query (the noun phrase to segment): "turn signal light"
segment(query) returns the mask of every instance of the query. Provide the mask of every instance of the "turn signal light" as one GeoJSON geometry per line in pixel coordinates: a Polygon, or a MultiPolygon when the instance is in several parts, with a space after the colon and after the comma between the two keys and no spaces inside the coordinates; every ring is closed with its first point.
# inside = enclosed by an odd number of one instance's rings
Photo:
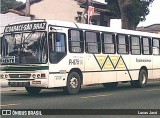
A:
{"type": "Polygon", "coordinates": [[[41,78],[45,78],[46,77],[45,73],[42,73],[41,76],[41,78]]]}

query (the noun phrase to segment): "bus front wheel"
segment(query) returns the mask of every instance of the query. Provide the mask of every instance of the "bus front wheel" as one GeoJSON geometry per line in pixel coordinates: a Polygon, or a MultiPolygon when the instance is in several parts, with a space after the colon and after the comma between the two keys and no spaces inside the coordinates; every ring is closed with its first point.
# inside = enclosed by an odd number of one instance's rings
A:
{"type": "Polygon", "coordinates": [[[72,95],[76,94],[80,91],[81,87],[81,80],[79,74],[76,72],[71,72],[68,76],[67,81],[67,85],[68,86],[64,87],[63,91],[68,94],[72,95]]]}
{"type": "Polygon", "coordinates": [[[145,87],[147,83],[148,77],[146,70],[142,69],[141,71],[140,69],[138,80],[132,81],[131,82],[131,86],[135,88],[144,88],[145,87]]]}
{"type": "Polygon", "coordinates": [[[41,90],[41,88],[35,87],[25,87],[26,91],[31,94],[36,94],[40,92],[41,90]]]}

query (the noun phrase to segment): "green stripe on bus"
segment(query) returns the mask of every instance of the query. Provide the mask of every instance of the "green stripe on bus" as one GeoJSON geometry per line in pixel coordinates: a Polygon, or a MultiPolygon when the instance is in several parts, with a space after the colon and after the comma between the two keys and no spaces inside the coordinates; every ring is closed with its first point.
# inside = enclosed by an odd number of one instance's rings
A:
{"type": "Polygon", "coordinates": [[[30,71],[43,70],[48,70],[49,68],[49,66],[32,66],[34,67],[31,66],[27,67],[29,66],[25,67],[10,67],[2,68],[1,71],[30,71]]]}

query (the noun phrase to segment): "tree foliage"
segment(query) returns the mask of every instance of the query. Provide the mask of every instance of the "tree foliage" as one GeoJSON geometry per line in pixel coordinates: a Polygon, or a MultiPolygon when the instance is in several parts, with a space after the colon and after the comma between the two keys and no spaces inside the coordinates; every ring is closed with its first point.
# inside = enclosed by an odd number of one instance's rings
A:
{"type": "Polygon", "coordinates": [[[3,12],[9,9],[11,9],[23,4],[23,2],[19,2],[15,0],[1,0],[1,12],[3,12]]]}
{"type": "Polygon", "coordinates": [[[122,28],[125,29],[132,29],[132,30],[136,29],[136,26],[140,23],[138,22],[146,20],[146,17],[149,13],[149,5],[155,0],[107,0],[108,3],[107,8],[111,10],[114,15],[119,18],[121,18],[122,22],[122,28]]]}

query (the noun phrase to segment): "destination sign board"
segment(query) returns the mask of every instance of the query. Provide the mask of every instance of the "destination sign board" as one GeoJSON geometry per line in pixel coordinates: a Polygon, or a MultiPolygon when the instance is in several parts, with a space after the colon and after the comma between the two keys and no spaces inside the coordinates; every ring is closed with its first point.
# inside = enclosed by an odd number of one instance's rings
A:
{"type": "Polygon", "coordinates": [[[46,22],[33,22],[31,23],[26,23],[20,24],[10,25],[6,26],[4,31],[5,33],[18,32],[26,31],[39,30],[45,30],[46,28],[46,22]]]}

